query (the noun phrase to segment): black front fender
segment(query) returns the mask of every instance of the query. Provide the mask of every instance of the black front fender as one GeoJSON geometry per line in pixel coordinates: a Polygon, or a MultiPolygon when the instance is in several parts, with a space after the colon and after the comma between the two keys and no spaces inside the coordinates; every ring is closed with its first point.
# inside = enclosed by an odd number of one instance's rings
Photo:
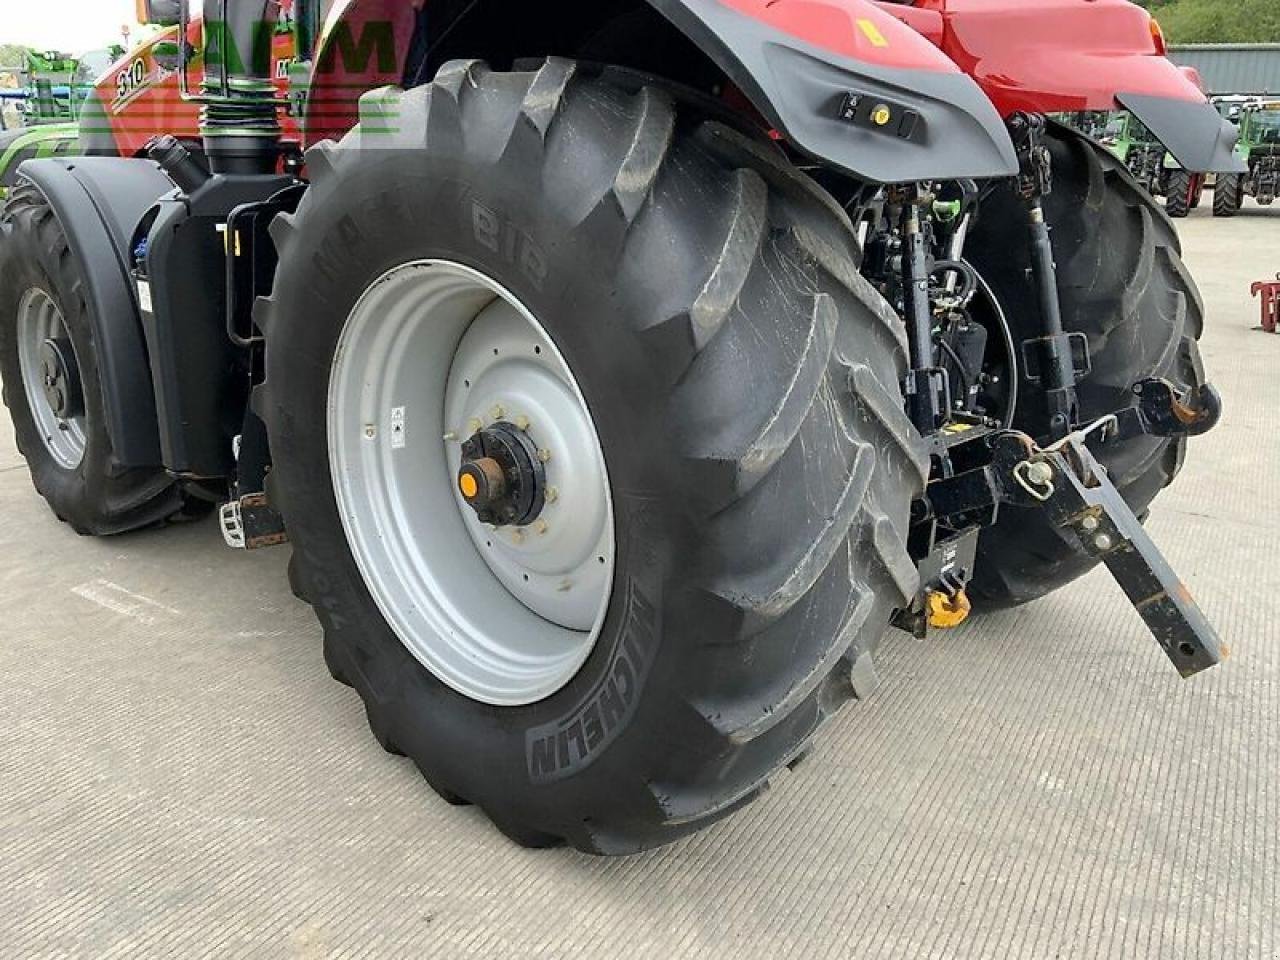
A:
{"type": "Polygon", "coordinates": [[[47,199],[66,234],[70,250],[81,268],[94,336],[108,432],[118,460],[123,468],[162,466],[154,393],[135,289],[129,270],[131,237],[140,220],[160,197],[175,190],[172,182],[151,161],[97,157],[30,160],[19,166],[19,175],[33,183],[47,199]]]}

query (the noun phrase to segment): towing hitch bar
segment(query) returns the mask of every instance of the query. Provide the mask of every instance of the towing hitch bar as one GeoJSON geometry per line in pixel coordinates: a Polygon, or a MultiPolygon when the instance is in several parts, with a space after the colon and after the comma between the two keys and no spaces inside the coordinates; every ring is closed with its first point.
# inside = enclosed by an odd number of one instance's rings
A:
{"type": "Polygon", "coordinates": [[[1042,504],[1056,525],[1075,536],[1084,550],[1102,560],[1183,678],[1188,678],[1228,658],[1229,652],[1189,592],[1108,477],[1107,473],[1086,445],[1086,431],[1077,431],[1047,449],[1037,451],[1014,466],[1014,476],[1025,493],[1042,504]]]}
{"type": "Polygon", "coordinates": [[[1086,442],[1092,434],[1117,428],[1117,417],[1109,416],[1042,449],[1029,436],[1013,430],[995,431],[982,438],[991,455],[985,465],[933,483],[927,496],[934,516],[951,529],[971,531],[974,516],[990,515],[1004,506],[1046,510],[1053,523],[1075,539],[1084,551],[1102,560],[1182,677],[1186,679],[1229,658],[1229,650],[1111,481],[1105,467],[1094,456],[1086,442]]]}

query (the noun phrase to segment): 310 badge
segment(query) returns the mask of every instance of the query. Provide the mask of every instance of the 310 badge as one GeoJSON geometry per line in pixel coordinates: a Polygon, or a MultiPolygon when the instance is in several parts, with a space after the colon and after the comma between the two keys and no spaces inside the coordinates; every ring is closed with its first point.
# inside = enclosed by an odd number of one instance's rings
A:
{"type": "Polygon", "coordinates": [[[113,110],[117,110],[135,95],[149,86],[157,79],[148,69],[146,58],[139,57],[133,59],[119,73],[116,78],[116,96],[113,110]]]}

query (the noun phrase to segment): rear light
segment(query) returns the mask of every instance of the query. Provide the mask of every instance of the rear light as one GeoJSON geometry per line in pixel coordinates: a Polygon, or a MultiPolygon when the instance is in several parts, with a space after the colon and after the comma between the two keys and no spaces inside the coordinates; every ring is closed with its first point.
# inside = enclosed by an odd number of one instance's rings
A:
{"type": "Polygon", "coordinates": [[[1167,46],[1165,36],[1159,23],[1154,17],[1150,19],[1150,31],[1155,47],[1155,51],[1157,55],[1163,56],[1167,55],[1167,46]]]}

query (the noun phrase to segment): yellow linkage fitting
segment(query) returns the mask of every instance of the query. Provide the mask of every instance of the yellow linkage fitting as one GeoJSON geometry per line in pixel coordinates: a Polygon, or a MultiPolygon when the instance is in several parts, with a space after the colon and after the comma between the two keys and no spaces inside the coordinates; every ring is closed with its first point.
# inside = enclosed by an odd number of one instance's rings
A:
{"type": "Polygon", "coordinates": [[[965,591],[961,590],[953,597],[940,592],[930,592],[928,596],[928,622],[931,627],[939,629],[951,629],[959,626],[967,620],[972,610],[972,606],[965,591]]]}

